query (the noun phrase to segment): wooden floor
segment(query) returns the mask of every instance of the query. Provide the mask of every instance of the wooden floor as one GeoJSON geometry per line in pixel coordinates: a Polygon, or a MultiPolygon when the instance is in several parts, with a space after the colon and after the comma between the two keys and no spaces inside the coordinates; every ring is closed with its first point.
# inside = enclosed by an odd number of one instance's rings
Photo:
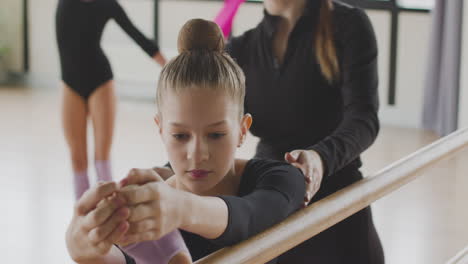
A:
{"type": "MultiPolygon", "coordinates": [[[[64,233],[71,216],[73,204],[70,163],[60,124],[60,99],[58,90],[0,87],[0,166],[1,170],[0,199],[0,224],[3,228],[0,241],[1,263],[29,264],[33,263],[62,264],[71,262],[67,255],[64,243],[64,233]]],[[[468,244],[468,149],[447,160],[439,163],[422,177],[373,204],[374,217],[378,231],[382,239],[388,264],[435,264],[444,263],[468,244]]],[[[148,102],[120,100],[113,154],[114,175],[116,179],[122,178],[131,167],[148,167],[164,163],[166,158],[153,122],[154,106],[148,102]]],[[[363,156],[365,165],[363,171],[368,174],[380,169],[436,139],[434,135],[419,130],[388,127],[383,127],[377,141],[363,156]]],[[[239,156],[247,158],[253,154],[256,138],[250,137],[246,145],[239,152],[239,156]]]]}

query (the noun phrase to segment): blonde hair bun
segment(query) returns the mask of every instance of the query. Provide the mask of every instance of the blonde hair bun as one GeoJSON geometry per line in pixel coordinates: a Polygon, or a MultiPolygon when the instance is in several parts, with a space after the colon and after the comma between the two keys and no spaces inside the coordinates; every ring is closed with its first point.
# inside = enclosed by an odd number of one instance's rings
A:
{"type": "Polygon", "coordinates": [[[225,43],[223,35],[218,25],[214,22],[201,19],[192,19],[187,22],[183,26],[179,33],[178,40],[178,49],[179,53],[195,51],[206,51],[223,52],[225,43]]]}

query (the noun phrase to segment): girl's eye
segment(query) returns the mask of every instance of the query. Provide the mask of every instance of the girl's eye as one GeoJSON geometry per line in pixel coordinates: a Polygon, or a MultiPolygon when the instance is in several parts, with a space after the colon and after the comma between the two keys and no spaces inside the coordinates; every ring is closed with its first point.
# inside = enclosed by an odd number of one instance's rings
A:
{"type": "Polygon", "coordinates": [[[214,139],[219,139],[226,135],[225,133],[210,133],[209,136],[209,138],[214,139]]]}
{"type": "Polygon", "coordinates": [[[189,135],[188,134],[184,134],[180,133],[181,134],[173,134],[172,136],[177,140],[185,140],[189,138],[189,135]]]}

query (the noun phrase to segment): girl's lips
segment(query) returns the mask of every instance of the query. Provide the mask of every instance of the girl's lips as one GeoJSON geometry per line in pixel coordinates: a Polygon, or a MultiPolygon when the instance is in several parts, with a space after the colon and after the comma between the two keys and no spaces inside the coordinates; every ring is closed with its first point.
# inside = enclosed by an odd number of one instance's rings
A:
{"type": "Polygon", "coordinates": [[[190,175],[194,178],[196,179],[200,179],[206,177],[210,172],[211,171],[203,170],[193,170],[189,171],[190,175]]]}

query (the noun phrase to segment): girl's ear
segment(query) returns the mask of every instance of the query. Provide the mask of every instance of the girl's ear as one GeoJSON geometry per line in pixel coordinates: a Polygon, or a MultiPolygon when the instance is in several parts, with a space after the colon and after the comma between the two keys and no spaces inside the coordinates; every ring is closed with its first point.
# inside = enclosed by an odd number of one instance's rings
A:
{"type": "Polygon", "coordinates": [[[250,114],[246,114],[242,117],[240,127],[240,136],[238,146],[239,148],[243,143],[252,124],[253,120],[251,115],[250,114]]]}
{"type": "Polygon", "coordinates": [[[162,121],[160,115],[161,114],[156,114],[154,118],[154,120],[157,126],[158,126],[158,130],[161,135],[162,133],[162,121]]]}

